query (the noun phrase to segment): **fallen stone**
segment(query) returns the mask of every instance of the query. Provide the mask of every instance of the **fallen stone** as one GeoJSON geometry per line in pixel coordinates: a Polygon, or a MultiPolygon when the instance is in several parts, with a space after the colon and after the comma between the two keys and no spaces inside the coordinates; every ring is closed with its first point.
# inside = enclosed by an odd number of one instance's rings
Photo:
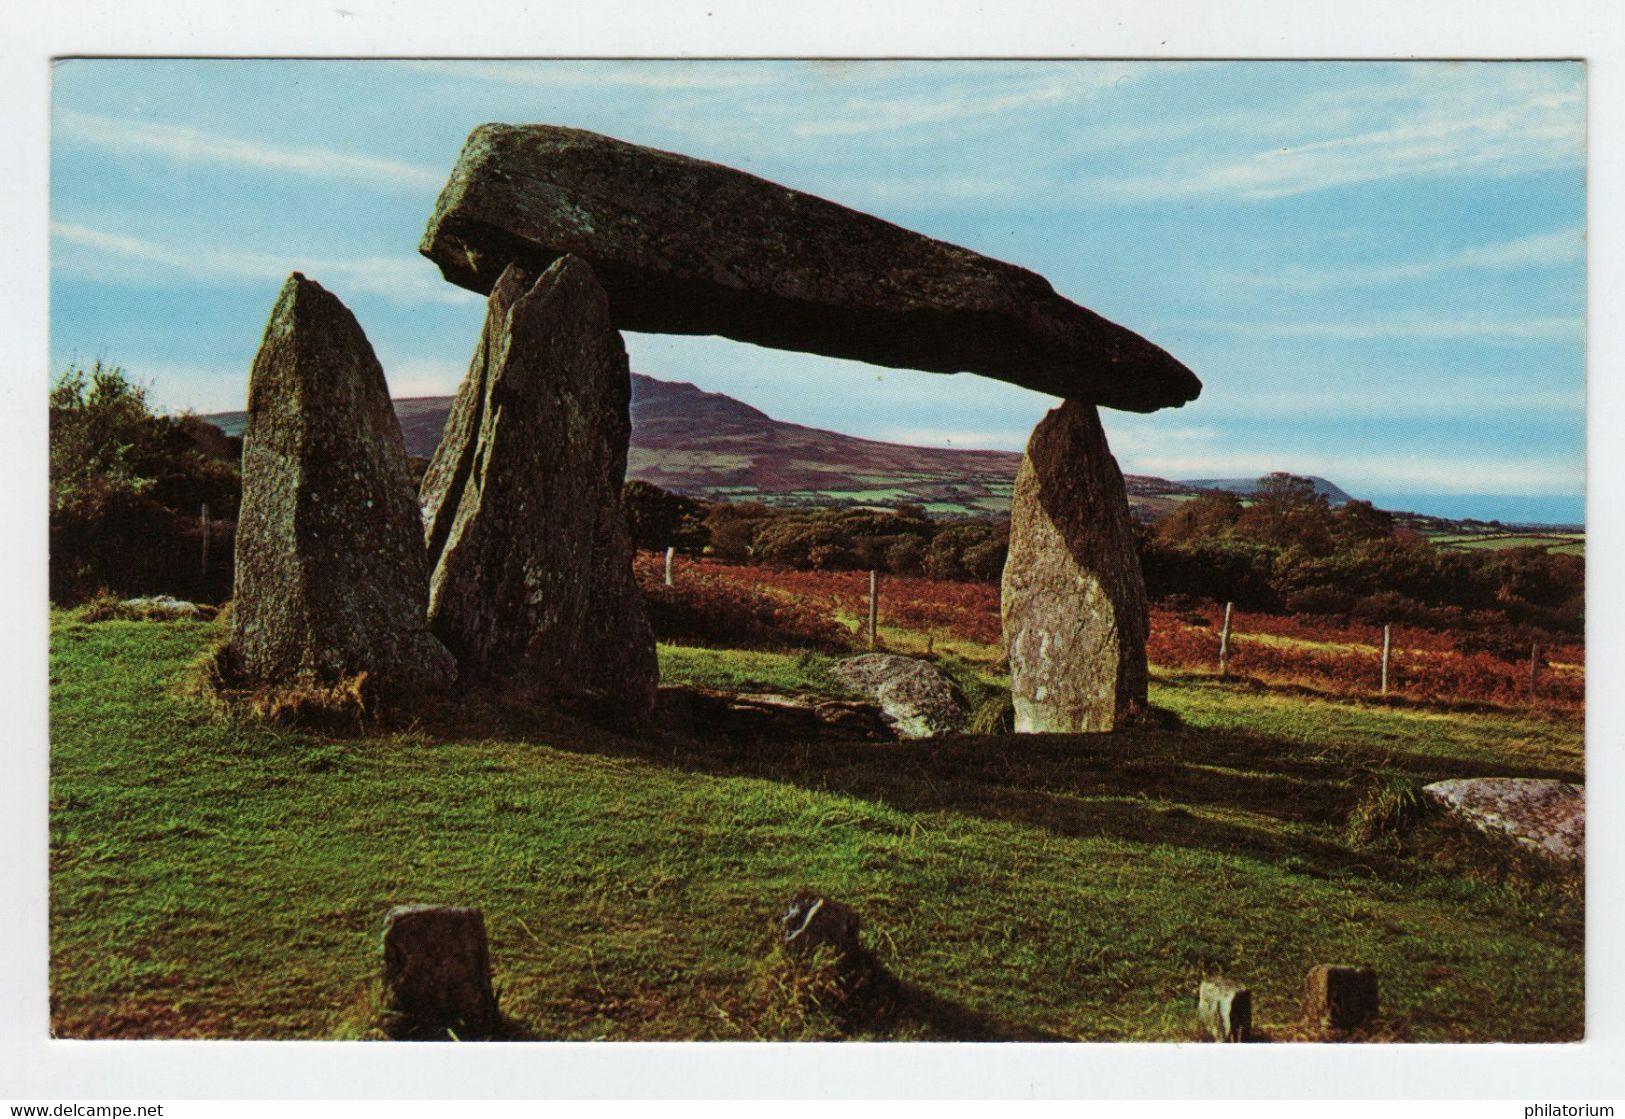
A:
{"type": "Polygon", "coordinates": [[[1001,606],[1004,645],[1009,661],[1017,733],[1108,731],[1142,717],[1147,707],[1146,640],[1150,621],[1123,481],[1093,407],[1070,400],[1041,420],[1032,434],[1015,482],[1009,550],[1002,581],[1001,606]]]}
{"type": "Polygon", "coordinates": [[[1378,1012],[1378,985],[1376,972],[1368,967],[1332,965],[1317,965],[1307,973],[1305,988],[1304,1017],[1311,1025],[1340,1029],[1353,1029],[1368,1023],[1378,1012]]]}
{"type": "Polygon", "coordinates": [[[565,253],[589,261],[608,292],[616,327],[635,331],[721,335],[760,345],[942,373],[975,372],[1057,396],[1144,412],[1194,399],[1202,386],[1186,367],[1147,340],[1062,297],[1039,275],[722,165],[631,144],[586,131],[553,126],[487,124],[473,130],[432,215],[420,249],[452,283],[488,293],[511,262],[539,269],[565,253]]]}
{"type": "Polygon", "coordinates": [[[884,720],[899,738],[923,738],[962,732],[968,720],[968,709],[952,680],[942,671],[926,661],[892,654],[874,653],[843,660],[831,672],[838,680],[873,697],[880,706],[884,720]]]}
{"type": "Polygon", "coordinates": [[[147,618],[158,619],[189,618],[195,619],[209,616],[205,609],[196,603],[165,595],[137,597],[123,600],[118,604],[121,609],[147,618]]]}
{"type": "Polygon", "coordinates": [[[821,948],[829,948],[838,959],[854,962],[860,958],[860,922],[857,913],[848,906],[810,890],[803,889],[794,896],[780,920],[781,942],[787,952],[798,958],[809,958],[821,948]]]}
{"type": "Polygon", "coordinates": [[[1551,779],[1522,778],[1461,778],[1437,782],[1423,787],[1423,796],[1436,807],[1490,836],[1564,865],[1583,866],[1585,857],[1585,786],[1551,779]]]}
{"type": "Polygon", "coordinates": [[[242,460],[242,497],[235,543],[233,630],[224,663],[242,677],[274,684],[333,683],[362,673],[379,693],[414,693],[446,687],[455,677],[455,662],[425,626],[427,576],[418,511],[399,428],[381,368],[357,321],[337,298],[296,272],[281,289],[250,375],[248,413],[242,460]]]}
{"type": "Polygon", "coordinates": [[[661,688],[659,718],[664,729],[742,743],[806,741],[851,742],[892,742],[895,737],[884,721],[878,707],[873,703],[765,693],[737,693],[695,688],[661,688]]]}
{"type": "Polygon", "coordinates": [[[501,1021],[492,986],[487,938],[482,912],[478,909],[423,905],[393,907],[386,916],[383,937],[383,1001],[386,1032],[397,1039],[443,1037],[448,1031],[460,1039],[490,1037],[501,1021]]]}
{"type": "Polygon", "coordinates": [[[1204,1031],[1216,1042],[1243,1042],[1249,1039],[1251,1028],[1251,995],[1248,989],[1227,978],[1203,979],[1199,987],[1198,1020],[1204,1031]]]}
{"type": "Polygon", "coordinates": [[[654,640],[632,572],[632,547],[621,503],[630,429],[628,364],[623,342],[609,322],[606,299],[587,264],[566,256],[538,276],[516,266],[506,272],[492,293],[482,339],[421,487],[423,526],[431,566],[428,614],[433,631],[452,650],[466,675],[520,683],[532,694],[593,715],[641,720],[653,711],[658,676],[654,640]]]}

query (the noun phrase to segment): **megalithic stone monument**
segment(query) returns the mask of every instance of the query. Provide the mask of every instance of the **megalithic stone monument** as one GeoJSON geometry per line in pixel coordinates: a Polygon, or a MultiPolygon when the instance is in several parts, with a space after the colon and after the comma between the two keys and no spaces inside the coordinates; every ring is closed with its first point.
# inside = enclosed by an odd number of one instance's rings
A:
{"type": "Polygon", "coordinates": [[[1195,399],[1201,384],[1181,363],[1145,339],[1060,296],[1037,274],[727,167],[560,126],[486,124],[472,131],[432,216],[420,249],[454,283],[485,294],[512,261],[539,269],[566,252],[589,262],[607,292],[614,324],[621,329],[682,334],[717,334],[756,344],[936,372],[976,372],[1056,396],[1145,412],[1195,399]]]}
{"type": "MultiPolygon", "coordinates": [[[[493,297],[493,313],[514,296],[501,293],[514,265],[532,275],[562,258],[586,263],[607,295],[607,329],[721,335],[761,345],[930,371],[979,373],[1066,399],[1035,430],[1018,482],[1003,611],[1019,731],[1109,730],[1146,703],[1146,609],[1122,480],[1100,427],[1096,405],[1145,412],[1193,400],[1202,387],[1191,371],[1153,343],[1058,295],[1046,280],[1031,272],[730,168],[566,127],[488,124],[473,130],[434,211],[420,248],[450,281],[493,297]]],[[[430,479],[459,476],[457,432],[486,422],[472,399],[459,402],[430,479]]],[[[468,662],[475,636],[501,625],[469,593],[466,616],[487,619],[457,630],[437,617],[437,628],[468,662]]],[[[425,488],[431,550],[457,519],[425,488]]],[[[573,482],[582,476],[562,461],[541,467],[573,482]]],[[[482,354],[494,346],[489,323],[482,354]]]]}
{"type": "Polygon", "coordinates": [[[512,682],[535,696],[600,714],[642,719],[652,712],[658,678],[654,640],[631,569],[633,551],[621,501],[630,433],[630,372],[622,339],[610,323],[606,296],[586,263],[564,256],[539,274],[511,265],[492,289],[482,338],[419,492],[430,564],[429,617],[432,629],[454,653],[466,675],[512,682]]]}
{"type": "Polygon", "coordinates": [[[1070,400],[1042,419],[1032,434],[1014,485],[1010,545],[1001,587],[1001,613],[1010,673],[1016,732],[1071,732],[1110,731],[1146,707],[1148,612],[1122,476],[1109,449],[1095,408],[1070,400]]]}
{"type": "Polygon", "coordinates": [[[281,289],[250,374],[247,427],[242,452],[242,497],[236,539],[233,629],[225,660],[243,678],[271,684],[330,683],[364,672],[383,693],[416,693],[448,686],[455,677],[455,661],[426,628],[427,575],[418,509],[401,435],[382,370],[356,319],[336,297],[296,272],[281,289]]]}

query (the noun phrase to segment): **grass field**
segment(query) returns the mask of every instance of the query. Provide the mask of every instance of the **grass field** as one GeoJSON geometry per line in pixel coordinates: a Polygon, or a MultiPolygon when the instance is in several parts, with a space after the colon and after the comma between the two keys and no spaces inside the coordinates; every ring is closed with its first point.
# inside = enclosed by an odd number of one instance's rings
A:
{"type": "Polygon", "coordinates": [[[1532,547],[1541,548],[1551,554],[1567,554],[1584,556],[1585,552],[1585,537],[1583,533],[1558,533],[1544,534],[1515,533],[1503,534],[1436,535],[1428,537],[1435,547],[1476,550],[1499,550],[1532,547]]]}
{"type": "MultiPolygon", "coordinates": [[[[1358,846],[1348,836],[1368,791],[1466,774],[1541,774],[1583,780],[1582,724],[1574,715],[1468,715],[1359,705],[1175,675],[1157,680],[1152,700],[1184,718],[1181,729],[1077,737],[975,737],[915,744],[750,743],[671,736],[621,737],[534,713],[474,702],[427,712],[409,731],[327,734],[224,721],[187,684],[218,629],[205,622],[87,622],[55,613],[52,638],[51,880],[52,1028],[58,1037],[360,1038],[373,1036],[381,918],[390,905],[422,901],[483,906],[502,1005],[521,1037],[576,1039],[820,1038],[1190,1040],[1198,980],[1224,970],[1252,986],[1256,1019],[1277,1039],[1293,1039],[1303,973],[1316,962],[1365,962],[1379,969],[1384,1007],[1374,1040],[1570,1040],[1583,1033],[1583,913],[1579,890],[1441,846],[1428,858],[1410,841],[1358,846]],[[862,912],[866,942],[898,983],[894,999],[866,1019],[839,1021],[797,992],[767,956],[774,913],[803,884],[829,892],[862,912]]],[[[665,682],[773,690],[828,690],[827,657],[662,647],[665,682]]]]}

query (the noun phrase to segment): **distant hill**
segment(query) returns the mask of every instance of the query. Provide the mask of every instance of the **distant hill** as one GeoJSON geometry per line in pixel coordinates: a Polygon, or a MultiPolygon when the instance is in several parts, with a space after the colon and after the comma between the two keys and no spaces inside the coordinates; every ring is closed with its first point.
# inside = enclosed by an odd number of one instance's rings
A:
{"type": "MultiPolygon", "coordinates": [[[[797,506],[921,504],[936,515],[987,516],[1007,511],[1021,455],[1017,452],[921,447],[875,441],[776,420],[760,410],[725,394],[705,391],[692,384],[632,374],[632,432],[628,476],[696,497],[797,506]]],[[[450,397],[401,398],[394,402],[408,453],[423,459],[433,454],[452,402],[450,397]]],[[[1154,477],[1125,475],[1130,502],[1143,520],[1160,517],[1194,494],[1193,487],[1230,488],[1230,482],[1182,483],[1154,477]]],[[[231,412],[202,417],[234,435],[243,433],[247,413],[231,412]]],[[[1340,489],[1317,478],[1340,502],[1349,499],[1340,489]]]]}
{"type": "MultiPolygon", "coordinates": [[[[1248,496],[1259,491],[1262,478],[1226,479],[1208,479],[1184,480],[1174,483],[1179,486],[1198,490],[1205,489],[1226,491],[1248,496]]],[[[1354,498],[1332,482],[1317,476],[1306,476],[1313,483],[1315,492],[1324,495],[1332,506],[1345,505],[1354,498]]]]}

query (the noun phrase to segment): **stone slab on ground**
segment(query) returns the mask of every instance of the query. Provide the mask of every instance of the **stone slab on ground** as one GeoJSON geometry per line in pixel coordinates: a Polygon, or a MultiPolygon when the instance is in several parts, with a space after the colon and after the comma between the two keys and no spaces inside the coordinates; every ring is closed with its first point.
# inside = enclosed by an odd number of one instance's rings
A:
{"type": "Polygon", "coordinates": [[[1060,296],[1035,273],[719,164],[628,143],[588,131],[547,125],[485,124],[473,130],[440,197],[419,249],[454,283],[487,294],[511,262],[539,270],[566,253],[589,262],[608,292],[616,327],[645,332],[722,335],[759,345],[937,372],[976,372],[1057,396],[1144,412],[1196,398],[1201,383],[1187,368],[1153,343],[1060,296]]]}
{"type": "Polygon", "coordinates": [[[1449,779],[1423,786],[1423,794],[1432,805],[1482,832],[1559,863],[1581,866],[1585,856],[1585,786],[1551,779],[1490,777],[1449,779]]]}
{"type": "Polygon", "coordinates": [[[883,718],[899,738],[923,738],[962,732],[968,720],[968,710],[951,678],[926,660],[892,654],[870,653],[841,661],[830,671],[839,681],[873,697],[880,706],[883,718]]]}

